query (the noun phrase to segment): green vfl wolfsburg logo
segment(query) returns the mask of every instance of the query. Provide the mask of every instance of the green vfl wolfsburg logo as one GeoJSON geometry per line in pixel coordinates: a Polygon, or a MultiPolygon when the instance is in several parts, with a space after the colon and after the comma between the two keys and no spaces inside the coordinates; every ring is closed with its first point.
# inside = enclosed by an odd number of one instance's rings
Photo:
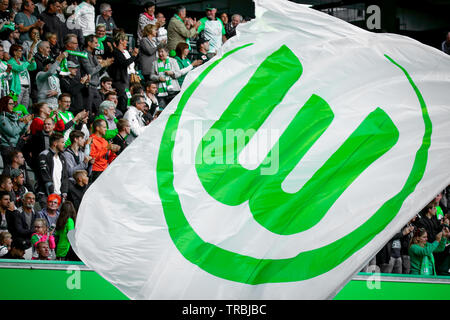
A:
{"type": "MultiPolygon", "coordinates": [[[[279,235],[289,235],[308,230],[319,222],[345,190],[375,161],[390,150],[399,139],[399,132],[390,118],[381,108],[377,108],[367,116],[347,139],[299,191],[292,193],[282,191],[281,184],[333,121],[334,114],[327,102],[318,95],[312,95],[296,115],[262,163],[268,163],[272,152],[278,151],[279,171],[269,175],[261,174],[261,165],[252,171],[239,165],[239,155],[248,142],[236,148],[235,144],[226,142],[219,148],[211,148],[213,134],[222,133],[225,137],[227,129],[239,132],[257,132],[264,122],[302,75],[302,64],[293,52],[286,46],[282,46],[265,59],[221,116],[204,136],[196,151],[196,172],[206,192],[221,204],[236,206],[248,201],[250,210],[255,220],[266,229],[279,235]],[[272,92],[270,96],[259,94],[268,90],[272,92]]],[[[188,101],[207,75],[220,63],[230,55],[251,45],[247,44],[230,51],[207,67],[190,85],[182,95],[175,113],[169,117],[162,139],[157,162],[157,180],[159,192],[170,235],[176,247],[185,258],[207,272],[223,279],[250,284],[289,282],[309,279],[327,272],[340,264],[368,243],[389,224],[399,211],[404,201],[413,191],[422,178],[426,167],[432,129],[426,106],[421,94],[406,70],[387,55],[386,59],[404,75],[414,90],[420,104],[425,130],[421,146],[416,152],[413,167],[401,190],[386,202],[362,225],[345,236],[325,246],[284,259],[259,259],[220,248],[201,239],[186,219],[178,194],[174,187],[174,165],[171,157],[175,144],[173,137],[177,131],[181,115],[188,101]]]]}

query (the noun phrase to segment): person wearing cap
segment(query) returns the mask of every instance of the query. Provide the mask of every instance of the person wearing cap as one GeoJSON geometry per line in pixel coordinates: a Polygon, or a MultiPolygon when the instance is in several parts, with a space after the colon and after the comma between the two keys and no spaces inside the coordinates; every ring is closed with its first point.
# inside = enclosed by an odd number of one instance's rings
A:
{"type": "Polygon", "coordinates": [[[62,60],[67,57],[67,52],[62,52],[56,59],[55,61],[48,59],[43,62],[44,66],[44,70],[37,73],[36,79],[38,102],[46,102],[52,110],[57,110],[58,104],[57,97],[61,94],[60,81],[58,76],[57,71],[62,60]]]}
{"type": "Polygon", "coordinates": [[[71,103],[69,109],[73,114],[77,114],[84,110],[84,97],[87,97],[88,93],[88,86],[89,78],[88,74],[78,79],[77,75],[79,72],[80,65],[70,60],[66,63],[70,74],[60,76],[60,86],[62,92],[70,94],[71,98],[71,103]]]}
{"type": "Polygon", "coordinates": [[[209,46],[209,41],[202,36],[199,38],[196,43],[197,52],[198,53],[194,54],[195,59],[200,60],[204,63],[208,61],[213,57],[214,57],[215,53],[213,53],[209,52],[210,44],[209,46]]]}
{"type": "Polygon", "coordinates": [[[195,37],[198,33],[197,29],[198,29],[200,25],[200,21],[196,21],[196,19],[192,19],[187,17],[186,12],[186,8],[183,6],[178,6],[176,13],[170,20],[167,28],[167,32],[168,40],[167,47],[171,53],[173,49],[173,55],[175,55],[175,49],[177,45],[181,42],[189,44],[191,38],[195,37]]]}
{"type": "Polygon", "coordinates": [[[26,244],[22,241],[14,239],[13,240],[11,244],[11,248],[7,254],[1,257],[1,259],[19,259],[24,260],[25,251],[27,248],[26,244]]]}
{"type": "Polygon", "coordinates": [[[104,101],[100,104],[99,109],[99,115],[95,118],[97,119],[101,119],[105,121],[107,125],[107,129],[105,135],[104,134],[104,139],[108,140],[108,141],[112,139],[118,134],[118,130],[117,125],[118,120],[116,117],[116,106],[114,102],[110,101],[104,101]]]}
{"type": "Polygon", "coordinates": [[[206,5],[206,17],[200,19],[200,25],[198,29],[198,33],[203,35],[205,39],[209,40],[210,47],[208,53],[216,53],[217,51],[227,39],[225,35],[226,31],[222,20],[216,18],[217,9],[210,5],[206,5]]]}
{"type": "Polygon", "coordinates": [[[140,44],[140,42],[143,37],[143,31],[145,27],[149,24],[154,25],[156,24],[157,20],[155,16],[155,2],[153,1],[149,1],[144,3],[143,8],[143,12],[139,14],[138,23],[137,33],[138,39],[138,44],[140,44]]]}

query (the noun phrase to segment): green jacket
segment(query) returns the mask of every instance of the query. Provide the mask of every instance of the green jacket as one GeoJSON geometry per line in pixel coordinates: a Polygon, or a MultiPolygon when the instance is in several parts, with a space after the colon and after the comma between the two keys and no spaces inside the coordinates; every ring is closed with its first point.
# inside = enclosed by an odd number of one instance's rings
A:
{"type": "MultiPolygon", "coordinates": [[[[93,120],[101,119],[105,121],[107,126],[107,129],[105,134],[103,138],[108,141],[114,138],[118,133],[118,129],[108,129],[108,122],[105,117],[104,115],[99,115],[93,120]]],[[[118,120],[117,118],[114,118],[114,121],[117,125],[118,120]]]]}
{"type": "MultiPolygon", "coordinates": [[[[432,264],[433,271],[435,267],[433,262],[434,260],[433,256],[433,252],[442,252],[445,248],[446,242],[446,238],[443,236],[440,242],[435,241],[432,243],[427,242],[425,246],[421,247],[420,245],[416,244],[411,245],[408,252],[410,257],[410,261],[411,269],[410,274],[420,274],[421,266],[424,256],[428,256],[433,265],[432,264]]],[[[436,274],[435,270],[433,274],[436,274]]]]}
{"type": "Polygon", "coordinates": [[[17,113],[13,112],[14,113],[4,112],[0,114],[0,144],[3,146],[10,146],[15,147],[17,144],[22,134],[26,132],[28,126],[25,123],[18,121],[19,117],[17,113]]]}
{"type": "MultiPolygon", "coordinates": [[[[21,91],[20,78],[19,74],[22,72],[26,72],[27,73],[27,77],[30,78],[28,72],[28,71],[32,71],[36,69],[36,63],[34,59],[33,59],[31,63],[27,61],[21,61],[21,64],[18,64],[14,58],[11,58],[8,62],[12,67],[12,77],[10,81],[10,90],[14,91],[17,95],[19,95],[21,91]]],[[[31,80],[30,83],[31,85],[31,80]]]]}

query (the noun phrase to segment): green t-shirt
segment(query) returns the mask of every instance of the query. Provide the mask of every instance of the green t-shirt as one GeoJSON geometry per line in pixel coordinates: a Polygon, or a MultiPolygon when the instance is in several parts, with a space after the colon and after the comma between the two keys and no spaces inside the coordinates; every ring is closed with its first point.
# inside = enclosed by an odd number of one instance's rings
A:
{"type": "Polygon", "coordinates": [[[73,219],[72,218],[68,218],[67,222],[63,230],[57,230],[55,235],[59,237],[59,239],[57,245],[56,252],[56,256],[59,257],[65,257],[69,251],[70,245],[67,235],[69,231],[75,228],[75,224],[73,219]]]}

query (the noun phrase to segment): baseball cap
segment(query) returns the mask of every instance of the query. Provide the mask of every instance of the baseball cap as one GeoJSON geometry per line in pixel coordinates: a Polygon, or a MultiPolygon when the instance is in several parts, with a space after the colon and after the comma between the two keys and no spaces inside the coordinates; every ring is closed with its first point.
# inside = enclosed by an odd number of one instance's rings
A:
{"type": "Polygon", "coordinates": [[[205,8],[205,10],[212,10],[216,9],[213,5],[209,4],[207,4],[205,8]]]}
{"type": "Polygon", "coordinates": [[[196,43],[197,48],[199,48],[201,44],[202,44],[209,41],[210,40],[208,40],[203,37],[199,37],[199,38],[196,43]]]}

